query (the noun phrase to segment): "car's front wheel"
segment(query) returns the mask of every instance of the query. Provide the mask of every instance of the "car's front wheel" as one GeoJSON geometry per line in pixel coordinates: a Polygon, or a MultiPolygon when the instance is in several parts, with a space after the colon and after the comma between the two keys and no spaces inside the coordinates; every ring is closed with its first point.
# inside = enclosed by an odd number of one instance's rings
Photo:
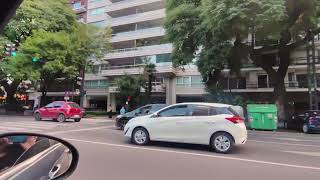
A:
{"type": "Polygon", "coordinates": [[[232,150],[234,145],[234,141],[232,137],[227,133],[222,132],[214,135],[211,139],[211,143],[210,145],[213,150],[219,153],[228,153],[232,150]]]}
{"type": "Polygon", "coordinates": [[[141,145],[145,145],[149,143],[150,141],[150,139],[149,134],[145,128],[140,127],[135,129],[134,130],[132,134],[131,140],[134,144],[141,145]]]}
{"type": "Polygon", "coordinates": [[[81,118],[78,118],[73,121],[77,122],[80,122],[81,120],[81,118]]]}
{"type": "Polygon", "coordinates": [[[302,129],[303,133],[309,133],[309,127],[307,123],[305,123],[302,125],[302,129]]]}
{"type": "Polygon", "coordinates": [[[41,115],[38,113],[37,112],[34,116],[36,121],[41,121],[41,115]]]}

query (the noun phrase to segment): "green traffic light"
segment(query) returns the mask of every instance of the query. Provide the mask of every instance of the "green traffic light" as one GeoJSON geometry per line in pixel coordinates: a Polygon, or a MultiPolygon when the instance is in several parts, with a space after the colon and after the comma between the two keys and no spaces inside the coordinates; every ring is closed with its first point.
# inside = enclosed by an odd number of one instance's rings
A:
{"type": "Polygon", "coordinates": [[[15,52],[11,52],[11,56],[16,57],[17,55],[17,53],[15,52]]]}
{"type": "Polygon", "coordinates": [[[35,57],[33,57],[32,60],[34,62],[38,62],[39,60],[39,58],[35,57]]]}

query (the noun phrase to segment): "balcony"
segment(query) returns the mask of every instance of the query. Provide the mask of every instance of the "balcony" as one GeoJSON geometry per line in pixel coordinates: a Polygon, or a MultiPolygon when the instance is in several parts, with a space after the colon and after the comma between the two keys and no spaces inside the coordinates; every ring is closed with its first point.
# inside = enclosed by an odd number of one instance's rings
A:
{"type": "Polygon", "coordinates": [[[114,3],[113,3],[106,7],[106,12],[111,12],[120,10],[128,8],[133,7],[139,6],[152,3],[156,2],[160,2],[163,0],[123,0],[125,1],[121,1],[114,3]]]}
{"type": "Polygon", "coordinates": [[[151,11],[143,13],[135,14],[111,19],[111,26],[113,27],[118,26],[135,23],[147,21],[152,20],[160,19],[165,17],[165,9],[158,9],[160,10],[151,11]]]}
{"type": "Polygon", "coordinates": [[[141,39],[153,37],[163,36],[165,35],[165,31],[164,28],[160,27],[155,27],[157,28],[150,28],[133,31],[126,32],[114,34],[116,35],[112,37],[111,41],[112,43],[124,41],[128,41],[137,39],[141,39]]]}
{"type": "MultiPolygon", "coordinates": [[[[245,85],[243,84],[242,84],[239,86],[228,87],[224,87],[225,90],[223,91],[228,92],[269,92],[273,92],[274,85],[271,82],[267,83],[249,82],[247,81],[245,85]]],[[[308,90],[308,83],[304,81],[289,81],[285,82],[285,85],[287,92],[307,92],[308,90]]],[[[320,83],[320,80],[318,80],[318,83],[320,83]]],[[[320,87],[320,84],[318,84],[318,87],[320,87]]]]}
{"type": "MultiPolygon", "coordinates": [[[[166,87],[164,83],[160,82],[153,82],[152,85],[153,83],[152,88],[152,92],[157,93],[165,93],[166,89],[166,87]]],[[[112,84],[109,88],[109,93],[118,93],[119,91],[117,86],[113,84],[113,86],[112,84]]],[[[145,92],[145,89],[143,88],[141,88],[141,92],[145,92]]]]}
{"type": "MultiPolygon", "coordinates": [[[[115,66],[110,66],[101,71],[101,75],[104,76],[108,77],[113,76],[122,76],[127,74],[130,75],[134,75],[143,74],[145,64],[140,64],[138,65],[133,65],[115,66]]],[[[166,74],[167,73],[174,73],[175,69],[173,67],[171,62],[170,64],[168,64],[160,66],[156,66],[156,73],[166,74]]]]}
{"type": "Polygon", "coordinates": [[[119,49],[113,50],[105,56],[105,59],[114,59],[132,57],[147,56],[160,54],[164,54],[171,53],[173,49],[172,44],[160,44],[162,45],[145,46],[141,47],[129,48],[123,49],[119,49]]]}
{"type": "Polygon", "coordinates": [[[100,1],[92,2],[88,1],[88,9],[93,9],[103,7],[108,6],[112,4],[110,1],[102,0],[100,1]]]}

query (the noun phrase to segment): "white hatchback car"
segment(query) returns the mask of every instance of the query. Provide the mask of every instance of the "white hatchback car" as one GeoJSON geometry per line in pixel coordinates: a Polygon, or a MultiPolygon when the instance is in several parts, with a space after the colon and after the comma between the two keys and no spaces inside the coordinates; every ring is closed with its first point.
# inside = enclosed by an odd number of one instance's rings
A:
{"type": "Polygon", "coordinates": [[[217,152],[222,153],[229,153],[235,145],[245,144],[247,140],[247,130],[244,121],[232,107],[231,105],[212,103],[182,103],[169,106],[147,116],[137,117],[129,121],[129,123],[124,127],[125,137],[130,138],[132,142],[138,145],[145,145],[152,141],[159,141],[174,142],[198,144],[208,145],[217,152]]]}

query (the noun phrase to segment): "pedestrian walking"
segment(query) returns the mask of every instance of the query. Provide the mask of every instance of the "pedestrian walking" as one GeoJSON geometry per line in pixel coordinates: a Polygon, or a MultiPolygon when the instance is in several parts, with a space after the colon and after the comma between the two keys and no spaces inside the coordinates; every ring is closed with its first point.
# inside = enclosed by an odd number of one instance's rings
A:
{"type": "Polygon", "coordinates": [[[112,105],[110,103],[107,110],[109,119],[113,118],[112,117],[112,105]]]}
{"type": "Polygon", "coordinates": [[[124,115],[126,112],[126,110],[124,106],[123,105],[120,111],[120,115],[124,115]]]}

